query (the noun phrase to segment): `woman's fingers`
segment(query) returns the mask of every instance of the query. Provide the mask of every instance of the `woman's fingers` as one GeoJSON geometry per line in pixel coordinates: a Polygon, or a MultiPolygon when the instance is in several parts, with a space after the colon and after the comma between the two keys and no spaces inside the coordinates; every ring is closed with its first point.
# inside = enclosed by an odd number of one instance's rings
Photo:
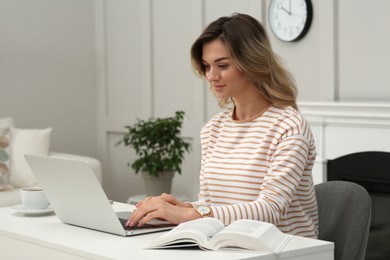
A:
{"type": "Polygon", "coordinates": [[[143,203],[148,201],[154,198],[156,198],[156,196],[149,196],[145,198],[135,205],[137,207],[138,207],[143,203]]]}
{"type": "Polygon", "coordinates": [[[160,195],[160,198],[169,203],[176,206],[181,207],[192,208],[192,204],[188,202],[183,202],[177,199],[177,198],[170,194],[169,194],[164,193],[160,195]]]}
{"type": "Polygon", "coordinates": [[[142,218],[143,218],[148,214],[162,207],[161,202],[167,203],[156,197],[151,197],[143,200],[142,202],[132,214],[129,220],[126,224],[126,226],[134,227],[142,218]]]}
{"type": "Polygon", "coordinates": [[[133,227],[137,225],[141,227],[142,226],[149,221],[153,219],[162,219],[167,221],[173,224],[177,224],[193,219],[200,217],[190,203],[186,202],[182,202],[178,200],[170,194],[163,193],[159,196],[152,196],[146,198],[136,205],[136,209],[133,213],[126,225],[127,226],[133,227]]]}
{"type": "Polygon", "coordinates": [[[170,194],[169,194],[164,193],[160,195],[160,198],[165,201],[171,204],[176,205],[181,201],[178,201],[175,197],[170,194]]]}
{"type": "Polygon", "coordinates": [[[160,219],[162,218],[158,216],[160,215],[159,212],[161,210],[158,210],[150,212],[143,217],[138,223],[138,227],[142,227],[144,224],[153,219],[160,218],[160,219]]]}

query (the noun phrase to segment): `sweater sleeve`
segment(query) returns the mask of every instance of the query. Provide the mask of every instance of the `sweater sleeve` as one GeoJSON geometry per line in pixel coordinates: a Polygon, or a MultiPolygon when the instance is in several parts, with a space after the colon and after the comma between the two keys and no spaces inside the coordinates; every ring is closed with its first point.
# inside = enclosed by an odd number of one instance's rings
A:
{"type": "Polygon", "coordinates": [[[301,135],[293,135],[282,140],[277,145],[272,155],[269,159],[268,171],[260,188],[260,193],[255,201],[241,203],[239,204],[210,206],[215,218],[219,219],[226,225],[238,219],[252,219],[272,223],[277,225],[291,204],[305,169],[309,157],[310,145],[307,139],[301,135]]]}

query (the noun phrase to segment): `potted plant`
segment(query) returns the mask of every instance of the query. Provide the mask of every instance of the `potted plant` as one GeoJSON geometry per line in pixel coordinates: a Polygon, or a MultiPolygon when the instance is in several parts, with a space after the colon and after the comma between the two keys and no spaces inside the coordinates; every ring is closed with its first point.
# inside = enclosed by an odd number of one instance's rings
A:
{"type": "Polygon", "coordinates": [[[185,152],[189,152],[190,146],[180,135],[184,116],[186,114],[182,111],[177,111],[174,117],[158,118],[151,118],[147,120],[142,120],[138,119],[136,123],[130,126],[124,126],[127,130],[126,134],[119,140],[117,144],[123,144],[135,150],[137,158],[133,163],[126,164],[134,169],[136,173],[141,172],[144,179],[146,195],[151,196],[159,195],[164,192],[170,193],[172,181],[175,172],[181,175],[181,166],[185,152]]]}

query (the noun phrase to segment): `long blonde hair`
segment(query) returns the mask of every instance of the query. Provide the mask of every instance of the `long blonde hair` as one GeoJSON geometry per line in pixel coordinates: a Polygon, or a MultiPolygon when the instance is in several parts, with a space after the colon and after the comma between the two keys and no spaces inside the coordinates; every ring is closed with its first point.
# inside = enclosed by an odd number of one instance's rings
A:
{"type": "MultiPolygon", "coordinates": [[[[262,96],[275,105],[281,107],[291,106],[297,109],[296,99],[297,95],[297,90],[295,81],[291,74],[282,64],[281,60],[278,55],[273,52],[270,42],[265,30],[259,22],[254,18],[248,15],[236,13],[229,17],[222,17],[211,23],[207,26],[200,36],[196,39],[191,48],[191,62],[194,69],[200,77],[205,77],[205,67],[202,61],[203,49],[203,45],[208,43],[216,39],[222,40],[230,50],[232,58],[239,70],[245,73],[250,80],[254,82],[262,96]]],[[[232,101],[228,98],[219,100],[219,106],[224,107],[232,101]]]]}

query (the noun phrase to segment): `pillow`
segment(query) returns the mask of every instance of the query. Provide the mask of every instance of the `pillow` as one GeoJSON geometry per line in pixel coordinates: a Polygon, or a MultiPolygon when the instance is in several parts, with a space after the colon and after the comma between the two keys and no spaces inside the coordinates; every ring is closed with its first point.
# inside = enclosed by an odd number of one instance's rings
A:
{"type": "Polygon", "coordinates": [[[14,122],[12,118],[8,117],[10,118],[0,118],[0,191],[5,190],[12,190],[13,188],[12,186],[8,184],[9,169],[10,165],[9,164],[10,155],[9,146],[10,142],[10,138],[9,131],[10,133],[10,128],[14,126],[14,122]]]}
{"type": "Polygon", "coordinates": [[[10,151],[11,162],[10,167],[10,173],[9,182],[15,187],[19,188],[23,187],[36,185],[37,183],[35,176],[31,170],[24,157],[25,154],[29,154],[47,156],[49,153],[50,137],[52,128],[42,129],[23,129],[11,128],[10,133],[11,138],[10,151]]]}
{"type": "Polygon", "coordinates": [[[4,128],[8,128],[8,129],[14,126],[14,123],[13,118],[9,117],[5,118],[0,118],[0,129],[4,128]]]}

